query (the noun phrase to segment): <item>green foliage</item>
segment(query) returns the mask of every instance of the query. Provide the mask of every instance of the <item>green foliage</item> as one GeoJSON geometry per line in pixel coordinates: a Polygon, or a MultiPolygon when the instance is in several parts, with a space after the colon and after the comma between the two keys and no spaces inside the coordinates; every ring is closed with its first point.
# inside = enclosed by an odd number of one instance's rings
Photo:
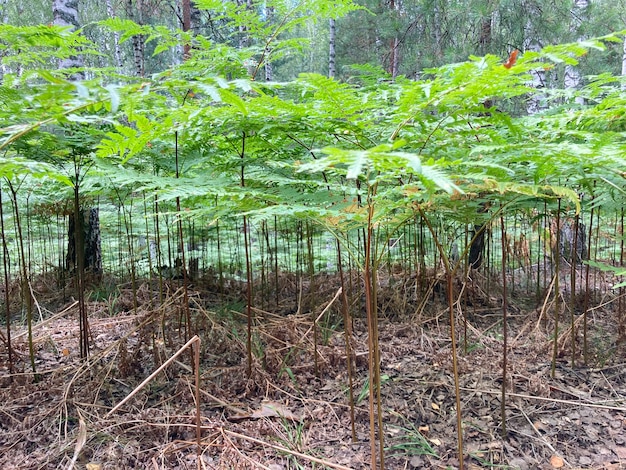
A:
{"type": "MultiPolygon", "coordinates": [[[[592,180],[610,183],[593,191],[597,198],[617,199],[622,184],[619,172],[623,165],[622,129],[625,103],[616,78],[606,74],[595,77],[579,93],[589,104],[580,107],[564,94],[550,98],[560,105],[539,116],[518,117],[506,111],[537,91],[527,87],[532,72],[576,61],[622,37],[614,35],[522,53],[516,64],[507,69],[498,56],[471,57],[468,61],[425,70],[420,80],[395,79],[373,66],[355,66],[352,70],[359,74],[351,84],[308,72],[285,83],[261,83],[247,78],[246,61],[259,57],[257,47],[238,48],[156,26],[136,24],[125,19],[110,19],[99,24],[120,34],[122,43],[139,34],[156,43],[156,54],[191,40],[196,48],[191,59],[150,77],[89,81],[73,82],[48,68],[34,69],[23,75],[7,74],[0,89],[2,133],[0,148],[8,157],[2,167],[4,176],[49,176],[66,185],[73,182],[69,164],[79,158],[87,174],[82,174],[85,195],[119,197],[111,188],[128,193],[155,192],[163,205],[180,197],[187,219],[233,217],[244,214],[257,222],[277,216],[312,219],[336,235],[365,225],[368,218],[397,227],[420,211],[444,214],[465,224],[476,219],[480,204],[498,202],[503,206],[522,207],[541,201],[565,200],[575,213],[581,210],[579,192],[590,189],[592,180]],[[364,210],[366,197],[376,206],[373,215],[364,210]],[[174,156],[179,158],[178,175],[174,156]]],[[[215,9],[232,27],[246,25],[246,32],[266,44],[284,40],[286,49],[296,46],[284,32],[294,32],[314,15],[344,14],[355,6],[345,1],[331,11],[328,2],[274,3],[277,22],[231,3],[202,2],[202,8],[215,9]]],[[[42,49],[58,59],[87,45],[79,34],[56,28],[9,28],[0,28],[0,37],[10,64],[17,39],[33,34],[20,48],[35,57],[42,49]]]]}
{"type": "Polygon", "coordinates": [[[23,26],[19,27],[3,23],[0,27],[0,54],[3,64],[10,66],[18,65],[22,67],[44,67],[48,69],[48,73],[53,74],[58,60],[81,54],[99,54],[97,48],[79,32],[63,27],[49,25],[23,26]]]}

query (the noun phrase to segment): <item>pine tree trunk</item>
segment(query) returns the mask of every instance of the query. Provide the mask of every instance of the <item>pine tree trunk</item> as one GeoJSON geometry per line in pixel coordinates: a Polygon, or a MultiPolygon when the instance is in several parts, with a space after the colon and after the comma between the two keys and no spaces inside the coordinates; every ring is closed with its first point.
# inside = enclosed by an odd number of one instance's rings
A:
{"type": "Polygon", "coordinates": [[[475,225],[474,229],[471,233],[472,240],[470,246],[468,260],[470,268],[474,269],[478,269],[482,266],[483,260],[483,256],[485,244],[485,240],[486,226],[482,225],[475,225]]]}
{"type": "Polygon", "coordinates": [[[69,215],[68,234],[68,248],[66,258],[66,269],[70,272],[74,272],[78,269],[77,250],[82,248],[84,255],[84,267],[85,271],[97,275],[102,274],[102,265],[101,238],[99,220],[99,211],[96,207],[85,210],[81,209],[78,221],[80,225],[77,231],[76,224],[76,219],[73,213],[69,215]],[[79,240],[75,239],[77,233],[81,235],[79,240]]]}
{"type": "MultiPolygon", "coordinates": [[[[191,30],[191,5],[190,0],[182,0],[182,27],[183,31],[187,32],[191,30]]],[[[183,61],[187,60],[190,56],[190,52],[191,48],[190,43],[185,42],[183,52],[183,61]]]]}

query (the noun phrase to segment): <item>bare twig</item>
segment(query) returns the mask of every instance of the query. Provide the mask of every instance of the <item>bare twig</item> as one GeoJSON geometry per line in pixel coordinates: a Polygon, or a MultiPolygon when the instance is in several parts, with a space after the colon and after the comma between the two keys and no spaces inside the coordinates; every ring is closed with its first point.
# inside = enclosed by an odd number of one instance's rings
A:
{"type": "Polygon", "coordinates": [[[262,440],[224,429],[222,429],[222,433],[226,435],[250,441],[288,454],[328,467],[340,470],[353,470],[348,467],[321,459],[305,454],[277,445],[268,443],[262,440]]]}
{"type": "Polygon", "coordinates": [[[571,468],[572,467],[554,448],[541,434],[521,407],[517,406],[518,409],[528,422],[530,426],[535,432],[538,435],[540,440],[549,448],[554,455],[558,455],[563,461],[564,464],[571,468]]]}
{"type": "MultiPolygon", "coordinates": [[[[590,403],[582,401],[567,400],[535,396],[509,392],[506,396],[525,399],[543,401],[584,407],[617,411],[626,412],[626,407],[612,406],[596,403],[590,403]]],[[[493,394],[495,395],[500,394],[500,391],[492,390],[480,390],[469,388],[461,387],[461,390],[476,392],[481,393],[493,394]]]]}
{"type": "MultiPolygon", "coordinates": [[[[116,411],[128,401],[155,377],[159,373],[169,365],[190,346],[195,343],[200,343],[200,339],[197,335],[193,337],[186,343],[172,356],[166,361],[140,384],[128,395],[119,403],[104,416],[107,418],[116,411]]],[[[199,374],[199,370],[196,370],[195,374],[199,374]]]]}

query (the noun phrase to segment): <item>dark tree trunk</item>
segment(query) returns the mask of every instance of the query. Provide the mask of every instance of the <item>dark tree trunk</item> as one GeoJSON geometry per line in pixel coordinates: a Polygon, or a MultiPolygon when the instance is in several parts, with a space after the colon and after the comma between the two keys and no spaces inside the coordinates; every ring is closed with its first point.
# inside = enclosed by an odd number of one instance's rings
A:
{"type": "MultiPolygon", "coordinates": [[[[470,232],[471,238],[470,248],[468,257],[469,267],[473,269],[479,269],[482,265],[485,246],[485,237],[487,229],[487,223],[475,224],[474,229],[470,232]]],[[[479,214],[483,214],[488,212],[490,205],[489,203],[484,201],[480,205],[478,211],[479,214]]]]}
{"type": "Polygon", "coordinates": [[[76,257],[77,249],[83,249],[85,266],[84,267],[85,271],[99,276],[102,272],[101,239],[99,221],[99,210],[95,208],[85,210],[81,209],[79,220],[80,226],[78,231],[76,231],[76,221],[73,213],[69,215],[68,239],[68,248],[66,258],[66,269],[71,272],[76,272],[78,262],[76,257]],[[76,233],[82,234],[83,240],[76,240],[76,233]]]}
{"type": "Polygon", "coordinates": [[[475,225],[473,230],[471,232],[472,241],[470,245],[469,256],[469,260],[468,258],[470,268],[474,269],[478,269],[482,266],[484,249],[485,243],[485,239],[486,225],[475,225]]]}
{"type": "MultiPolygon", "coordinates": [[[[182,0],[182,27],[183,31],[187,32],[191,30],[191,4],[190,0],[182,0]]],[[[184,45],[183,60],[187,60],[190,56],[191,44],[187,42],[184,45]]]]}

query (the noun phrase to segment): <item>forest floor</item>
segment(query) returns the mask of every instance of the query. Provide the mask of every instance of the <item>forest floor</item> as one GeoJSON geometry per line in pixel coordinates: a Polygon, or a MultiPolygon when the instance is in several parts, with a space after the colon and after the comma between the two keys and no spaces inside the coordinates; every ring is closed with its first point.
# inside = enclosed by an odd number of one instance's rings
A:
{"type": "MultiPolygon", "coordinates": [[[[33,328],[37,381],[31,371],[26,328],[13,326],[14,372],[9,374],[6,345],[0,346],[0,469],[269,469],[273,470],[309,468],[358,469],[371,467],[367,324],[361,314],[354,320],[352,343],[355,370],[353,375],[354,427],[352,431],[345,343],[338,278],[319,279],[311,312],[303,307],[311,300],[297,294],[307,290],[290,279],[281,280],[283,288],[278,308],[254,309],[251,339],[252,363],[248,369],[246,311],[243,302],[219,303],[215,294],[197,284],[189,286],[189,331],[184,331],[186,312],[182,290],[173,280],[167,298],[155,308],[155,286],[145,283],[138,288],[136,310],[129,285],[103,300],[88,302],[91,350],[88,362],[78,358],[77,302],[58,299],[54,311],[43,309],[33,328]],[[185,351],[146,384],[141,383],[175,354],[192,334],[200,335],[200,387],[197,391],[191,349],[185,351]],[[199,393],[200,424],[197,428],[196,397],[199,393]],[[312,318],[321,317],[314,330],[312,318]]],[[[616,305],[601,297],[587,316],[588,366],[582,357],[584,315],[572,316],[562,315],[553,369],[554,306],[512,294],[509,307],[504,439],[502,420],[503,323],[501,301],[485,293],[479,301],[456,304],[459,389],[465,469],[626,469],[626,362],[617,342],[619,320],[616,305]],[[468,310],[467,322],[462,321],[461,308],[468,310]],[[576,346],[572,367],[572,338],[576,346]]],[[[443,296],[435,291],[426,305],[402,307],[413,314],[381,315],[379,330],[384,463],[386,469],[459,469],[456,404],[448,311],[443,296]]],[[[379,304],[385,313],[408,300],[407,285],[382,278],[379,304]]]]}

